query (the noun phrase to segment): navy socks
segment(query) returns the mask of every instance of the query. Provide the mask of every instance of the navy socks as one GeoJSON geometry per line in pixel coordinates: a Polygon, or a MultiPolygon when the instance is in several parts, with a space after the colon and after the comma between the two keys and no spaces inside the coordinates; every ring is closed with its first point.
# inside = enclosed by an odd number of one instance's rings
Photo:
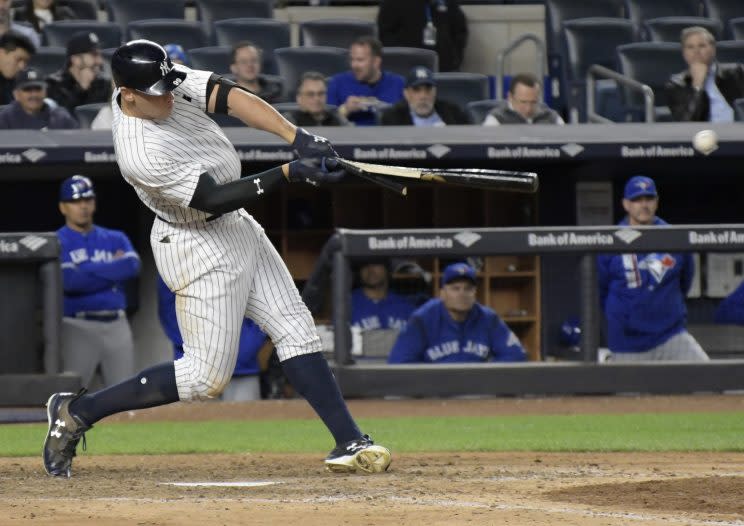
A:
{"type": "Polygon", "coordinates": [[[294,389],[307,400],[327,427],[338,445],[359,438],[362,434],[350,414],[334,377],[325,359],[320,352],[316,352],[291,358],[281,363],[284,371],[294,389]]]}
{"type": "Polygon", "coordinates": [[[148,368],[131,378],[120,383],[91,394],[86,394],[70,404],[70,411],[90,425],[109,415],[128,410],[140,409],[162,405],[178,401],[179,399],[176,383],[174,365],[172,361],[148,368]]]}

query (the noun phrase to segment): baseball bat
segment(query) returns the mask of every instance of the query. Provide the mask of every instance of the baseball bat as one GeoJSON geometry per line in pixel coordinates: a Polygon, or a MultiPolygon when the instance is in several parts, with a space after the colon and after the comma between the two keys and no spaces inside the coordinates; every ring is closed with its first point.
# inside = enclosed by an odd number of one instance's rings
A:
{"type": "Polygon", "coordinates": [[[334,160],[343,168],[348,172],[385,188],[403,196],[407,196],[407,187],[399,182],[383,176],[365,170],[357,166],[351,162],[341,158],[335,158],[334,160]]]}
{"type": "Polygon", "coordinates": [[[386,178],[408,178],[441,183],[446,183],[479,188],[516,192],[533,193],[537,191],[539,184],[537,173],[486,169],[456,168],[417,168],[366,163],[337,158],[340,164],[351,173],[382,176],[386,178]]]}

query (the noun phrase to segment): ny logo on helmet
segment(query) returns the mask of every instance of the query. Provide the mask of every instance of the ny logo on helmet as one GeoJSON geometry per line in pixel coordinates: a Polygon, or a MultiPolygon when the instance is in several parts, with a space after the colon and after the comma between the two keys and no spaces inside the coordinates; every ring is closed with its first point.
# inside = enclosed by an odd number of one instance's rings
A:
{"type": "Polygon", "coordinates": [[[171,69],[168,64],[167,61],[162,61],[160,65],[161,74],[164,76],[168,73],[171,69]]]}

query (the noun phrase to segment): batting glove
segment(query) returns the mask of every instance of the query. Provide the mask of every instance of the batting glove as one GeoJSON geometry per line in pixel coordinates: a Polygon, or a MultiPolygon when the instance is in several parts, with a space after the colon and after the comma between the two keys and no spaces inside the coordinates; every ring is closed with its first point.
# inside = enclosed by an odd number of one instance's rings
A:
{"type": "Polygon", "coordinates": [[[336,169],[337,163],[332,159],[308,157],[289,162],[288,178],[289,182],[304,182],[318,187],[320,184],[333,183],[340,181],[346,173],[343,169],[336,169]]]}
{"type": "Polygon", "coordinates": [[[338,157],[337,153],[331,144],[326,138],[308,133],[305,129],[297,127],[296,134],[292,147],[298,157],[308,157],[312,158],[331,157],[338,157]]]}

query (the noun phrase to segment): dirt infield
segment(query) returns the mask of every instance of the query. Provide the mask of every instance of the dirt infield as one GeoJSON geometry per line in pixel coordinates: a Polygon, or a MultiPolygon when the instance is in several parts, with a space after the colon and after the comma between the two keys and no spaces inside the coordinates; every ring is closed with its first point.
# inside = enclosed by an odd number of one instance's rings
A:
{"type": "MultiPolygon", "coordinates": [[[[0,458],[0,525],[183,525],[252,524],[353,525],[548,524],[597,525],[703,525],[744,526],[744,453],[667,453],[663,454],[591,453],[444,453],[440,454],[397,454],[389,472],[380,476],[336,475],[324,472],[320,456],[251,454],[233,455],[129,456],[82,456],[75,460],[75,477],[68,481],[45,477],[38,458],[0,458]],[[171,483],[215,483],[268,482],[274,484],[255,487],[174,487],[171,483]]],[[[470,414],[486,415],[540,413],[548,414],[743,410],[744,396],[707,396],[703,397],[518,399],[426,401],[363,401],[350,404],[357,416],[447,415],[470,414]]],[[[312,418],[304,403],[291,401],[275,403],[179,405],[117,416],[115,420],[173,420],[215,418],[312,418]]]]}

